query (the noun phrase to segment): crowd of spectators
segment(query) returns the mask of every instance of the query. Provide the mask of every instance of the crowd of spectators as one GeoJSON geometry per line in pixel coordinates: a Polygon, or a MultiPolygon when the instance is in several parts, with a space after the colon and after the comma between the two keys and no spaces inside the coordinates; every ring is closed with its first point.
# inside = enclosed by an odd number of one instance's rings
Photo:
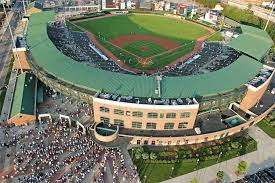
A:
{"type": "Polygon", "coordinates": [[[202,51],[187,60],[180,63],[172,67],[167,69],[168,70],[162,73],[165,76],[185,76],[190,75],[201,74],[218,70],[229,65],[235,61],[240,55],[240,53],[239,53],[233,49],[228,47],[221,43],[205,43],[204,42],[202,51]]]}
{"type": "Polygon", "coordinates": [[[48,120],[32,128],[28,128],[31,126],[26,126],[20,127],[21,133],[12,131],[11,129],[5,131],[5,137],[11,140],[5,141],[1,138],[0,145],[0,149],[2,153],[4,149],[12,148],[16,150],[10,154],[6,154],[7,157],[12,158],[13,162],[13,171],[9,171],[10,173],[3,175],[0,179],[12,179],[18,182],[26,183],[27,182],[56,182],[60,183],[65,182],[132,182],[138,182],[138,175],[136,169],[132,167],[126,168],[124,157],[120,148],[107,148],[95,143],[90,135],[83,136],[76,128],[70,127],[67,120],[55,120],[51,122],[48,120]]]}

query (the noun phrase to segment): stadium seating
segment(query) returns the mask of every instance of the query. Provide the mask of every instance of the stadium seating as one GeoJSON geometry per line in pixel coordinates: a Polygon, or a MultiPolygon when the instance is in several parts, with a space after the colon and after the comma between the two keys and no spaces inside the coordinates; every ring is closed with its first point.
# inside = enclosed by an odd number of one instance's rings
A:
{"type": "MultiPolygon", "coordinates": [[[[47,30],[49,37],[58,49],[66,55],[77,61],[90,66],[114,72],[118,72],[130,74],[133,74],[119,67],[116,63],[111,60],[105,60],[97,53],[90,47],[91,42],[85,33],[81,32],[70,31],[64,24],[60,23],[50,23],[47,30]]],[[[220,43],[204,43],[202,51],[187,60],[184,60],[172,67],[166,67],[165,71],[161,73],[164,76],[185,76],[197,74],[201,74],[218,70],[229,65],[235,61],[240,55],[240,53],[220,43]]]]}

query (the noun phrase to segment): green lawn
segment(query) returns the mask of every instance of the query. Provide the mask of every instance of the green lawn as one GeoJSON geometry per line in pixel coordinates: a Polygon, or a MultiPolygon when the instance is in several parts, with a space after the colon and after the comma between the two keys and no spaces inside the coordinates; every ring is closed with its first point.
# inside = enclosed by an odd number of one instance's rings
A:
{"type": "MultiPolygon", "coordinates": [[[[275,120],[274,118],[270,120],[265,119],[258,123],[257,124],[258,128],[259,127],[267,134],[272,138],[275,138],[275,120]]],[[[271,117],[275,117],[275,113],[271,114],[267,117],[273,116],[271,117]]]]}
{"type": "Polygon", "coordinates": [[[208,38],[207,41],[223,41],[224,38],[223,37],[221,33],[219,32],[217,32],[215,33],[208,38]]]}
{"type": "Polygon", "coordinates": [[[193,50],[194,46],[195,46],[195,42],[191,42],[186,45],[188,46],[183,46],[183,48],[179,48],[175,50],[172,52],[165,53],[161,55],[157,56],[153,58],[153,62],[147,66],[147,70],[159,68],[164,67],[164,66],[169,64],[171,61],[175,60],[180,57],[188,53],[193,50]]]}
{"type": "Polygon", "coordinates": [[[123,48],[124,49],[140,57],[149,57],[165,51],[165,49],[161,46],[152,42],[146,41],[136,41],[125,45],[123,48]],[[141,50],[141,48],[145,48],[148,50],[141,50]]]}
{"type": "MultiPolygon", "coordinates": [[[[255,140],[248,136],[242,136],[240,137],[228,138],[224,140],[224,144],[217,143],[217,145],[205,145],[200,148],[196,150],[191,150],[187,148],[183,147],[175,152],[165,150],[165,148],[161,151],[151,151],[145,147],[144,148],[145,152],[158,154],[158,158],[163,158],[160,154],[164,151],[171,152],[178,154],[178,158],[174,161],[166,160],[153,160],[133,159],[134,162],[138,169],[139,174],[142,182],[145,182],[145,175],[146,177],[146,183],[157,183],[165,180],[192,172],[202,168],[208,167],[217,163],[225,161],[257,150],[257,144],[255,140]],[[186,153],[190,155],[188,152],[191,152],[193,155],[188,158],[184,158],[179,154],[184,154],[186,153]],[[239,147],[232,148],[231,144],[238,142],[239,147]],[[193,157],[194,154],[198,154],[200,158],[193,157]],[[211,152],[211,155],[207,155],[204,153],[208,153],[211,152]],[[222,153],[220,156],[220,151],[222,153]]],[[[130,154],[133,155],[131,151],[130,150],[130,154]]],[[[169,155],[168,158],[172,158],[169,155]]]]}
{"type": "MultiPolygon", "coordinates": [[[[111,51],[112,53],[122,61],[132,67],[137,68],[143,70],[149,70],[159,68],[164,66],[168,64],[183,55],[192,50],[194,45],[193,41],[200,37],[208,34],[208,30],[207,30],[202,27],[189,22],[184,20],[178,20],[169,18],[162,16],[138,14],[133,14],[131,15],[123,16],[107,17],[100,19],[89,20],[80,22],[76,22],[76,26],[77,25],[95,34],[101,44],[111,51]],[[136,57],[130,54],[122,51],[124,50],[115,47],[107,43],[108,41],[114,38],[125,35],[132,35],[130,34],[149,35],[153,35],[172,40],[176,42],[181,45],[186,45],[190,46],[189,48],[185,47],[186,48],[180,50],[176,50],[175,53],[171,53],[162,55],[153,59],[153,63],[143,68],[137,61],[136,57]],[[99,36],[104,37],[104,39],[100,39],[99,36]]],[[[165,50],[162,47],[149,41],[145,44],[145,41],[138,41],[127,45],[124,48],[134,54],[142,57],[146,57],[154,55],[162,52],[165,50]],[[151,48],[147,51],[141,52],[139,48],[142,44],[151,48]]]]}
{"type": "Polygon", "coordinates": [[[66,21],[66,25],[68,28],[69,29],[72,31],[76,31],[83,32],[82,30],[75,25],[69,21],[66,21]]]}
{"type": "Polygon", "coordinates": [[[124,16],[106,17],[106,18],[90,20],[75,23],[76,24],[96,34],[100,34],[105,37],[105,39],[109,40],[116,37],[124,35],[130,35],[131,33],[149,35],[154,35],[175,40],[179,43],[183,43],[187,41],[194,40],[197,38],[207,34],[209,32],[202,27],[183,20],[178,20],[160,16],[151,15],[147,15],[133,14],[135,15],[124,16]]]}

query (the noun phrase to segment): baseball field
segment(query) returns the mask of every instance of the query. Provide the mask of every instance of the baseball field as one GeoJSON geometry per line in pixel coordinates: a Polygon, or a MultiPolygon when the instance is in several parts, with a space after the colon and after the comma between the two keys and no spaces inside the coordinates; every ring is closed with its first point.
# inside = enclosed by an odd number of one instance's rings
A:
{"type": "Polygon", "coordinates": [[[202,26],[188,21],[169,18],[164,16],[137,14],[130,14],[132,15],[114,16],[107,16],[98,18],[75,22],[75,24],[92,33],[93,35],[100,44],[110,52],[120,61],[133,68],[141,70],[153,70],[161,68],[171,63],[194,50],[197,40],[201,39],[209,34],[209,30],[202,26]]]}

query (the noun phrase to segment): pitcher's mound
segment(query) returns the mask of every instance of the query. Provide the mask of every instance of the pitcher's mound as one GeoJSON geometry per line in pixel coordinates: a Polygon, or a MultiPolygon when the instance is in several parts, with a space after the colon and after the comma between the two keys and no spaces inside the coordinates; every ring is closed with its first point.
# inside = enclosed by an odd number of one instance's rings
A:
{"type": "Polygon", "coordinates": [[[149,50],[147,47],[143,46],[142,46],[138,49],[141,49],[139,50],[145,52],[149,50]]]}

